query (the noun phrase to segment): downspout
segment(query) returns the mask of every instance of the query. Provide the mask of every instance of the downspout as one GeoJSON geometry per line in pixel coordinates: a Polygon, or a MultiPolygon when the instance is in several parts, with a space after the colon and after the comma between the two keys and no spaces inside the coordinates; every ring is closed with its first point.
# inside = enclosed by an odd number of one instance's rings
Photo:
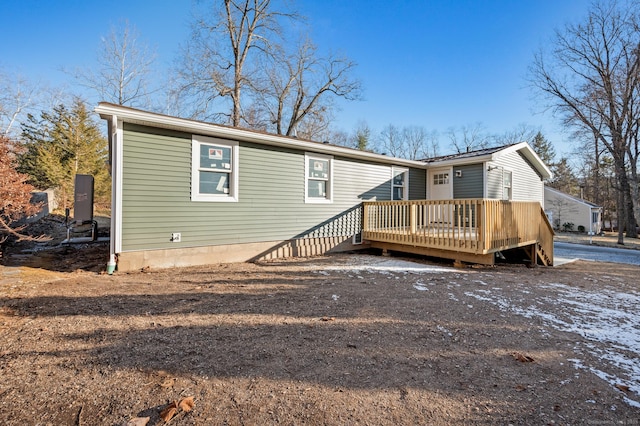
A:
{"type": "Polygon", "coordinates": [[[110,246],[109,259],[107,265],[107,273],[111,275],[115,271],[117,264],[117,236],[120,231],[119,225],[120,211],[120,204],[119,200],[120,194],[121,170],[121,143],[120,138],[121,132],[119,128],[117,116],[112,115],[108,123],[109,133],[109,143],[111,150],[110,154],[112,186],[110,229],[110,246]]]}

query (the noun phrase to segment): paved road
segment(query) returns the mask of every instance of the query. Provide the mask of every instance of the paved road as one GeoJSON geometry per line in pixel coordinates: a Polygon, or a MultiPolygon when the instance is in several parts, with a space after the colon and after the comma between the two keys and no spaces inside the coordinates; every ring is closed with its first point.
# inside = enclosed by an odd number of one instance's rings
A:
{"type": "Polygon", "coordinates": [[[578,259],[588,260],[629,264],[640,265],[640,250],[634,250],[614,248],[604,247],[589,245],[555,242],[554,245],[554,256],[557,260],[564,259],[578,259]]]}

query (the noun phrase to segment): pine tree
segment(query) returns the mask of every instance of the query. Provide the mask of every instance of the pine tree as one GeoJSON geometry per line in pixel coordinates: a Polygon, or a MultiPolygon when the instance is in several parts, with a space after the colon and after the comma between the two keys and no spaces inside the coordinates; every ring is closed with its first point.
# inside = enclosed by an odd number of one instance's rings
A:
{"type": "Polygon", "coordinates": [[[554,175],[552,180],[548,185],[558,190],[574,196],[580,196],[580,191],[578,181],[571,167],[568,163],[568,158],[561,158],[558,162],[553,165],[552,170],[554,175]]]}
{"type": "Polygon", "coordinates": [[[70,109],[63,105],[56,106],[51,113],[43,112],[39,121],[31,116],[28,123],[23,126],[23,136],[27,150],[20,158],[20,171],[30,175],[32,183],[41,189],[52,187],[56,190],[60,205],[64,208],[72,204],[74,179],[76,174],[93,174],[95,185],[95,201],[105,201],[109,200],[110,185],[107,164],[108,147],[106,139],[101,135],[97,125],[90,116],[85,104],[80,99],[75,99],[70,109]]]}
{"type": "Polygon", "coordinates": [[[543,136],[541,132],[538,132],[534,137],[532,141],[532,148],[544,163],[549,167],[555,166],[555,157],[556,153],[551,143],[543,136]]]}

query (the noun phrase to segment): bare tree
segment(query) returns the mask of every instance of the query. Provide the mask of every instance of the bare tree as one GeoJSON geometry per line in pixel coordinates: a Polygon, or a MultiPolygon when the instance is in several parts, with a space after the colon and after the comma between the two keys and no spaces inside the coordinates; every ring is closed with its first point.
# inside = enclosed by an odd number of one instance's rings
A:
{"type": "Polygon", "coordinates": [[[36,105],[40,90],[20,76],[13,76],[6,72],[0,69],[0,135],[8,137],[17,133],[17,125],[23,120],[26,115],[36,105]]]}
{"type": "Polygon", "coordinates": [[[234,126],[241,126],[243,122],[243,102],[244,92],[258,71],[255,65],[260,58],[272,51],[272,45],[279,39],[281,32],[280,19],[296,19],[296,14],[271,10],[271,0],[224,0],[224,2],[214,1],[207,3],[207,10],[203,11],[193,26],[192,35],[183,52],[183,58],[178,65],[178,86],[175,90],[181,103],[188,101],[192,108],[191,115],[198,118],[225,121],[234,126]],[[230,112],[215,111],[216,101],[226,100],[231,103],[230,112]]]}
{"type": "Polygon", "coordinates": [[[383,153],[399,158],[415,160],[423,159],[429,157],[433,157],[438,155],[438,139],[436,131],[429,132],[423,126],[408,126],[401,128],[396,127],[395,125],[389,124],[380,133],[377,140],[377,151],[383,153]]]}
{"type": "Polygon", "coordinates": [[[462,153],[476,150],[486,148],[490,145],[490,139],[484,127],[480,122],[472,125],[463,125],[458,128],[452,127],[447,130],[447,135],[451,143],[452,148],[458,153],[462,153]]]}
{"type": "Polygon", "coordinates": [[[633,212],[633,202],[628,172],[629,148],[634,139],[640,117],[636,107],[639,101],[640,77],[640,25],[634,4],[614,1],[605,1],[595,4],[582,24],[570,24],[556,34],[552,51],[548,53],[541,52],[536,55],[530,69],[532,85],[547,99],[548,104],[567,125],[590,131],[612,156],[619,189],[617,208],[619,228],[618,243],[623,244],[623,228],[627,229],[627,237],[637,237],[636,222],[633,212]]]}
{"type": "Polygon", "coordinates": [[[513,144],[521,142],[527,142],[531,144],[536,136],[536,135],[540,133],[539,129],[525,123],[521,123],[512,130],[496,136],[494,138],[496,145],[504,145],[513,144]]]}
{"type": "Polygon", "coordinates": [[[383,128],[378,137],[377,144],[377,151],[385,155],[389,155],[393,157],[402,158],[404,155],[404,144],[401,129],[392,124],[390,124],[383,128]]]}
{"type": "Polygon", "coordinates": [[[294,44],[296,30],[303,19],[293,11],[277,10],[270,0],[227,0],[211,4],[197,21],[178,67],[177,87],[174,91],[179,102],[189,109],[191,117],[227,123],[236,126],[265,129],[278,134],[316,139],[327,133],[335,107],[334,98],[357,99],[360,94],[360,82],[351,76],[355,64],[346,58],[335,55],[321,56],[316,47],[308,38],[294,44]]]}
{"type": "Polygon", "coordinates": [[[77,70],[74,74],[79,83],[95,92],[101,100],[120,105],[149,108],[151,104],[150,95],[156,90],[150,87],[155,59],[155,54],[141,39],[136,29],[126,21],[118,27],[112,27],[108,36],[101,38],[102,45],[97,56],[97,67],[84,70],[77,70]]]}
{"type": "MultiPolygon", "coordinates": [[[[333,109],[332,100],[336,97],[352,100],[360,99],[360,81],[351,77],[351,72],[355,66],[353,62],[345,58],[332,55],[325,57],[320,56],[316,46],[308,39],[301,42],[293,54],[287,55],[282,48],[274,51],[267,60],[265,66],[267,73],[262,83],[258,82],[253,85],[256,100],[269,115],[269,121],[274,125],[276,134],[292,135],[309,116],[324,116],[333,109]]],[[[311,117],[311,121],[315,122],[328,120],[318,120],[318,117],[311,117]]],[[[310,133],[309,137],[313,138],[314,134],[310,133]]]]}
{"type": "Polygon", "coordinates": [[[436,131],[428,132],[423,126],[406,126],[402,130],[402,136],[404,147],[404,153],[403,157],[408,159],[415,160],[423,159],[429,157],[434,157],[438,155],[438,146],[437,135],[436,131]]]}

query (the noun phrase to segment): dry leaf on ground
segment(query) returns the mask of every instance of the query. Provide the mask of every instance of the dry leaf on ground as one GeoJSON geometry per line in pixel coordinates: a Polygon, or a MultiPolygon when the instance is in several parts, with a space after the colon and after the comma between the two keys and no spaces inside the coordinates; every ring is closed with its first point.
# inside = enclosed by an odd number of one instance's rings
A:
{"type": "Polygon", "coordinates": [[[194,398],[195,397],[191,396],[190,397],[182,398],[179,400],[178,405],[179,408],[186,412],[190,412],[194,407],[195,405],[194,398]]]}
{"type": "Polygon", "coordinates": [[[521,352],[513,352],[511,355],[518,361],[525,363],[530,362],[534,362],[534,358],[528,355],[520,353],[521,352]]]}
{"type": "Polygon", "coordinates": [[[615,387],[622,391],[627,392],[631,391],[630,390],[630,387],[626,385],[620,384],[616,384],[615,387]]]}
{"type": "Polygon", "coordinates": [[[132,419],[131,419],[123,426],[145,426],[149,423],[150,417],[137,417],[132,419]]]}
{"type": "Polygon", "coordinates": [[[161,411],[160,416],[165,423],[169,422],[178,412],[177,402],[173,401],[172,403],[168,405],[165,409],[161,411]]]}

